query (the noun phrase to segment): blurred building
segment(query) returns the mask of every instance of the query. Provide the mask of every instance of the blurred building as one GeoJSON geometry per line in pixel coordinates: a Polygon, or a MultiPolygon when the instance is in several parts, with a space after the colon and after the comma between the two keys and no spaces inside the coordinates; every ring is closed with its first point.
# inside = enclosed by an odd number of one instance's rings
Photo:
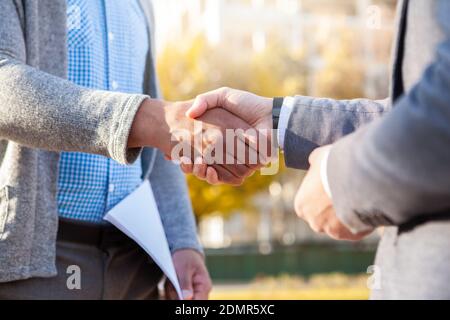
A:
{"type": "MultiPolygon", "coordinates": [[[[387,92],[387,80],[388,66],[387,61],[389,57],[391,39],[395,0],[230,0],[166,0],[155,1],[157,24],[157,46],[161,49],[168,43],[188,43],[188,39],[200,34],[204,34],[210,45],[222,45],[235,54],[246,54],[250,51],[256,52],[264,50],[268,42],[273,40],[291,50],[304,50],[309,67],[312,71],[321,69],[323,65],[319,55],[320,48],[344,28],[356,33],[360,41],[354,45],[360,51],[367,66],[365,89],[367,96],[377,98],[387,92]]],[[[314,79],[312,78],[307,92],[314,94],[314,79]]]]}

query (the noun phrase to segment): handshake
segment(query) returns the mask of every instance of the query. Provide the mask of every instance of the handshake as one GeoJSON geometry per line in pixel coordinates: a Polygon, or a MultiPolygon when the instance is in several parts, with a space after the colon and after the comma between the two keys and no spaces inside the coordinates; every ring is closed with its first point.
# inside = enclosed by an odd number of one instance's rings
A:
{"type": "Polygon", "coordinates": [[[195,100],[182,102],[168,103],[160,100],[148,99],[143,103],[138,112],[131,130],[128,144],[129,148],[146,146],[158,148],[170,159],[180,164],[182,169],[186,173],[191,173],[213,185],[220,184],[240,185],[248,177],[271,162],[272,158],[277,154],[272,132],[272,116],[273,100],[242,91],[226,88],[222,88],[198,96],[195,100]]]}
{"type": "MultiPolygon", "coordinates": [[[[129,137],[129,147],[138,147],[147,146],[159,148],[168,158],[180,162],[183,172],[190,173],[211,184],[221,184],[240,185],[248,177],[271,162],[277,154],[272,120],[273,100],[235,89],[223,88],[198,96],[194,101],[168,103],[158,100],[147,99],[139,109],[129,137]]],[[[372,229],[355,234],[345,226],[337,216],[330,195],[326,190],[323,181],[323,164],[331,150],[331,145],[316,148],[309,156],[310,168],[295,197],[294,207],[298,216],[306,221],[316,233],[325,233],[334,239],[359,240],[371,233],[372,229]]]]}
{"type": "MultiPolygon", "coordinates": [[[[198,96],[194,101],[167,103],[159,100],[147,99],[140,108],[137,114],[130,134],[128,146],[132,148],[146,146],[158,148],[170,159],[179,162],[184,173],[191,173],[213,185],[220,184],[240,185],[248,177],[271,162],[277,153],[272,119],[273,99],[261,97],[251,93],[227,88],[222,88],[198,96]]],[[[333,239],[360,240],[373,230],[369,230],[359,233],[353,233],[337,217],[331,197],[326,191],[322,179],[322,166],[332,146],[324,146],[315,150],[309,157],[310,168],[296,195],[294,207],[298,216],[306,221],[315,232],[328,234],[333,239]]],[[[273,168],[268,168],[273,175],[273,168]]]]}

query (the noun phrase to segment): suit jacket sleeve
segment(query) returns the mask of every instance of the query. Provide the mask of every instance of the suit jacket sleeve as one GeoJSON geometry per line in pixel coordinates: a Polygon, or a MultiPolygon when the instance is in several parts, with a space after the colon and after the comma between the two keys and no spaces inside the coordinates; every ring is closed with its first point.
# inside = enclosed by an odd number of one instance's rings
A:
{"type": "Polygon", "coordinates": [[[450,210],[450,23],[448,19],[450,12],[450,1],[439,1],[439,20],[447,38],[437,47],[435,58],[414,88],[399,100],[392,112],[364,129],[343,139],[331,149],[327,170],[334,203],[339,217],[356,232],[371,227],[389,224],[399,225],[415,219],[441,213],[450,210]]]}
{"type": "Polygon", "coordinates": [[[294,102],[294,104],[285,133],[284,142],[285,161],[287,166],[299,169],[306,169],[309,167],[308,158],[310,153],[317,147],[333,143],[342,137],[354,131],[358,128],[378,118],[391,108],[389,99],[375,101],[366,99],[342,100],[338,100],[323,98],[317,98],[302,96],[296,96],[294,102]]]}
{"type": "Polygon", "coordinates": [[[169,244],[169,246],[172,252],[183,249],[193,249],[203,253],[202,248],[198,240],[197,235],[196,225],[185,177],[180,168],[164,158],[163,154],[158,151],[156,157],[153,169],[149,177],[151,183],[153,181],[152,187],[169,244]]]}

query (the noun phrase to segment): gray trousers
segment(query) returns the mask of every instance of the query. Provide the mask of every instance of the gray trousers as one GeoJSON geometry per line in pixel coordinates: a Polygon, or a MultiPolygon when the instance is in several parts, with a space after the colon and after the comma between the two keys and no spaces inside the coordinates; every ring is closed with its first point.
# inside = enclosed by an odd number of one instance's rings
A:
{"type": "Polygon", "coordinates": [[[158,290],[157,286],[162,277],[162,273],[158,267],[136,243],[113,226],[101,226],[65,220],[61,220],[59,227],[57,245],[57,261],[58,276],[51,278],[36,278],[5,283],[0,283],[0,299],[49,299],[53,300],[58,299],[66,300],[73,299],[104,300],[127,299],[158,299],[158,290]]]}

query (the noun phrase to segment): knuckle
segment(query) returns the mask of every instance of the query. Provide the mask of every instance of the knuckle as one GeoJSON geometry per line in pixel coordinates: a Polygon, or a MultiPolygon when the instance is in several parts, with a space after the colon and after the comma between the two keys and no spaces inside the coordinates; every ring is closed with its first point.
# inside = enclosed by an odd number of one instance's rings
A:
{"type": "Polygon", "coordinates": [[[338,240],[342,240],[348,238],[349,238],[349,236],[341,226],[335,223],[334,223],[327,228],[327,234],[333,238],[338,240]]]}
{"type": "Polygon", "coordinates": [[[250,175],[253,170],[252,170],[244,165],[238,165],[237,168],[237,173],[240,178],[244,178],[250,175]]]}
{"type": "Polygon", "coordinates": [[[315,222],[314,221],[309,223],[311,229],[316,233],[323,233],[323,228],[315,222]]]}
{"type": "Polygon", "coordinates": [[[334,228],[330,227],[331,228],[326,228],[325,233],[332,238],[338,240],[340,239],[340,232],[334,228]]]}
{"type": "Polygon", "coordinates": [[[218,185],[219,183],[219,181],[212,179],[209,177],[207,177],[206,182],[207,180],[208,184],[213,185],[218,185]]]}
{"type": "Polygon", "coordinates": [[[206,179],[200,174],[194,174],[195,177],[200,180],[204,181],[206,179]]]}

